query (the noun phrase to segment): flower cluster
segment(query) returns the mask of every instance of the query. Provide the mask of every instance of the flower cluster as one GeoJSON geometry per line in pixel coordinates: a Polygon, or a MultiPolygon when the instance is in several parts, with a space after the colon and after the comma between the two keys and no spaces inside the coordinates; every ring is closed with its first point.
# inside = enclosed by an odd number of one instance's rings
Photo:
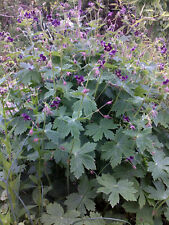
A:
{"type": "Polygon", "coordinates": [[[31,120],[30,116],[28,114],[24,113],[21,115],[25,121],[31,120]]]}
{"type": "Polygon", "coordinates": [[[55,99],[50,106],[52,107],[50,108],[54,108],[54,107],[58,108],[61,101],[62,100],[58,97],[56,97],[56,101],[55,99]]]}
{"type": "Polygon", "coordinates": [[[130,120],[128,116],[123,115],[123,120],[126,122],[130,122],[130,120]]]}
{"type": "Polygon", "coordinates": [[[0,95],[2,95],[6,93],[7,91],[7,89],[3,87],[0,87],[0,95]]]}
{"type": "Polygon", "coordinates": [[[45,56],[42,54],[40,54],[40,61],[46,61],[46,56],[45,56]]]}
{"type": "Polygon", "coordinates": [[[52,25],[56,27],[60,25],[60,21],[56,19],[55,19],[51,22],[52,24],[52,25]]]}
{"type": "Polygon", "coordinates": [[[136,51],[134,50],[138,47],[134,46],[131,50],[131,52],[136,51]]]}
{"type": "Polygon", "coordinates": [[[53,19],[51,15],[47,15],[46,17],[47,21],[51,23],[54,27],[56,27],[60,25],[60,21],[57,19],[53,19]]]}
{"type": "Polygon", "coordinates": [[[128,78],[128,76],[126,74],[125,76],[121,74],[121,70],[116,70],[115,73],[118,78],[123,81],[127,80],[128,78]]]}
{"type": "Polygon", "coordinates": [[[49,105],[45,105],[45,106],[42,111],[47,115],[51,115],[52,113],[50,107],[47,106],[49,105]]]}
{"type": "Polygon", "coordinates": [[[34,19],[32,20],[38,22],[38,20],[37,13],[33,10],[31,11],[23,11],[23,14],[22,12],[17,20],[18,23],[20,23],[25,19],[34,19]]]}
{"type": "Polygon", "coordinates": [[[159,70],[161,71],[164,70],[164,64],[162,62],[159,66],[159,70]]]}
{"type": "Polygon", "coordinates": [[[7,42],[13,42],[14,40],[10,35],[9,33],[5,33],[4,31],[2,32],[0,32],[0,40],[3,40],[7,42]]]}
{"type": "Polygon", "coordinates": [[[82,85],[84,81],[84,77],[82,76],[75,75],[74,77],[76,80],[79,86],[81,84],[82,85]]]}
{"type": "Polygon", "coordinates": [[[134,156],[129,156],[131,157],[127,157],[126,160],[132,163],[134,159],[134,156]]]}
{"type": "Polygon", "coordinates": [[[109,52],[110,57],[111,56],[115,56],[115,55],[117,52],[116,48],[115,50],[114,48],[113,50],[109,52]]]}
{"type": "Polygon", "coordinates": [[[169,79],[165,79],[167,80],[163,81],[163,85],[167,85],[169,83],[169,79]]]}
{"type": "Polygon", "coordinates": [[[164,45],[159,49],[161,50],[161,54],[165,54],[167,51],[167,49],[165,45],[164,45]]]}
{"type": "Polygon", "coordinates": [[[104,50],[108,52],[112,50],[112,47],[110,43],[106,44],[108,45],[104,44],[104,50]]]}
{"type": "Polygon", "coordinates": [[[103,59],[104,60],[100,60],[98,61],[99,65],[99,69],[104,68],[104,65],[106,61],[103,59]]]}

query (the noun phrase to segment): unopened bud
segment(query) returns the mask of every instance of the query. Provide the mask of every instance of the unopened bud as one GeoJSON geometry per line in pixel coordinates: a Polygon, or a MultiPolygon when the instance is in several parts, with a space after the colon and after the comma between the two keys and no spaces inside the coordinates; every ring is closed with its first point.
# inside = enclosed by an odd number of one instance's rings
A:
{"type": "Polygon", "coordinates": [[[112,104],[112,101],[109,101],[105,104],[109,105],[112,104]]]}
{"type": "Polygon", "coordinates": [[[132,169],[137,169],[135,165],[131,166],[134,168],[132,169]]]}
{"type": "Polygon", "coordinates": [[[32,135],[33,133],[33,128],[31,128],[30,132],[29,130],[29,135],[32,135]]]}
{"type": "Polygon", "coordinates": [[[37,142],[40,140],[38,138],[33,138],[35,139],[32,141],[37,142]]]}
{"type": "Polygon", "coordinates": [[[104,115],[103,117],[107,119],[110,119],[113,118],[108,115],[104,115]]]}
{"type": "Polygon", "coordinates": [[[89,92],[91,90],[87,89],[84,89],[82,92],[85,94],[89,92]]]}

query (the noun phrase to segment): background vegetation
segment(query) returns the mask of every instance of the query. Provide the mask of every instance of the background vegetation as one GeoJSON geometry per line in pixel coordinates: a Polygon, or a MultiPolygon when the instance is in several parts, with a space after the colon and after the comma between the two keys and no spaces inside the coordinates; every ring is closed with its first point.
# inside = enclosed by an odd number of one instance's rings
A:
{"type": "Polygon", "coordinates": [[[168,9],[167,1],[82,1],[51,2],[43,1],[21,2],[2,1],[0,42],[1,55],[0,74],[0,223],[4,225],[15,224],[76,225],[103,225],[107,224],[160,225],[169,223],[169,135],[168,86],[169,82],[168,71],[168,9]]]}

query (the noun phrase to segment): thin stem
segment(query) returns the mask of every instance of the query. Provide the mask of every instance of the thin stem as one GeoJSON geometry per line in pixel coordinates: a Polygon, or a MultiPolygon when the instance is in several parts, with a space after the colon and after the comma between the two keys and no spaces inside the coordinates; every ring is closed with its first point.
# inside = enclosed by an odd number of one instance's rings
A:
{"type": "Polygon", "coordinates": [[[75,140],[74,138],[72,144],[72,145],[69,156],[68,160],[67,164],[68,162],[67,169],[67,190],[69,196],[70,190],[70,166],[71,154],[74,146],[75,140]]]}
{"type": "Polygon", "coordinates": [[[98,220],[107,220],[121,222],[126,223],[130,225],[132,224],[127,221],[120,219],[114,218],[102,217],[98,217],[96,218],[87,218],[76,221],[71,224],[71,225],[75,225],[75,224],[83,221],[98,220]]]}

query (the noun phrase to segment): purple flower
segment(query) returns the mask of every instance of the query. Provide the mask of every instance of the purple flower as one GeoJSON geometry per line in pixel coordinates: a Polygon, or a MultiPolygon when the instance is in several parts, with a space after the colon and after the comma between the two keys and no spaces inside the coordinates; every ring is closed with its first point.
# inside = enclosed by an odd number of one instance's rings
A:
{"type": "Polygon", "coordinates": [[[105,60],[99,60],[98,62],[100,63],[99,68],[99,69],[104,68],[105,60]]]}
{"type": "Polygon", "coordinates": [[[120,11],[121,14],[125,14],[126,13],[126,9],[127,8],[123,7],[122,8],[120,11]]]}
{"type": "Polygon", "coordinates": [[[55,99],[50,106],[53,108],[54,107],[58,108],[61,100],[59,97],[56,97],[56,101],[55,99]]]}
{"type": "Polygon", "coordinates": [[[22,21],[19,17],[17,20],[18,23],[21,23],[22,21]]]}
{"type": "Polygon", "coordinates": [[[159,70],[162,71],[160,70],[164,70],[164,64],[162,62],[159,66],[159,70]]]}
{"type": "Polygon", "coordinates": [[[13,38],[9,37],[6,39],[10,42],[13,42],[15,40],[13,38]]]}
{"type": "Polygon", "coordinates": [[[24,16],[25,18],[30,19],[31,18],[31,14],[27,12],[24,14],[24,16]]]}
{"type": "Polygon", "coordinates": [[[85,77],[76,75],[74,76],[78,84],[82,84],[84,82],[84,78],[85,77]]]}
{"type": "Polygon", "coordinates": [[[113,49],[109,54],[109,55],[114,56],[116,54],[117,50],[115,49],[113,49]]]}
{"type": "Polygon", "coordinates": [[[108,45],[104,44],[104,50],[107,51],[111,51],[112,49],[112,47],[110,43],[106,44],[108,45]]]}
{"type": "Polygon", "coordinates": [[[52,16],[51,15],[47,15],[46,17],[48,21],[52,21],[52,16]]]}
{"type": "Polygon", "coordinates": [[[89,2],[88,5],[88,6],[93,7],[94,5],[94,3],[93,2],[89,2]]]}
{"type": "Polygon", "coordinates": [[[46,61],[46,56],[45,56],[42,54],[40,54],[40,60],[42,61],[46,61]]]}
{"type": "Polygon", "coordinates": [[[125,158],[132,163],[133,159],[134,161],[134,156],[129,156],[131,157],[125,158]]]}
{"type": "Polygon", "coordinates": [[[140,32],[137,30],[136,32],[135,30],[135,34],[134,32],[135,36],[139,36],[140,32]]]}
{"type": "Polygon", "coordinates": [[[130,122],[130,121],[129,117],[124,115],[123,118],[124,121],[126,122],[130,122]]]}
{"type": "Polygon", "coordinates": [[[116,70],[115,72],[116,76],[120,78],[122,75],[121,74],[121,70],[116,70]]]}
{"type": "Polygon", "coordinates": [[[126,76],[122,76],[121,79],[123,81],[127,80],[128,78],[127,74],[126,76]]]}
{"type": "Polygon", "coordinates": [[[38,22],[38,18],[36,17],[32,18],[34,19],[34,21],[38,22]]]}
{"type": "Polygon", "coordinates": [[[30,116],[25,113],[24,113],[21,115],[25,121],[31,120],[30,116]]]}
{"type": "Polygon", "coordinates": [[[6,93],[7,91],[5,88],[1,87],[0,88],[0,94],[2,95],[6,93]]]}
{"type": "Polygon", "coordinates": [[[32,16],[35,16],[36,14],[34,10],[32,10],[31,13],[32,16]]]}
{"type": "Polygon", "coordinates": [[[103,40],[100,42],[103,47],[105,44],[105,42],[103,40]]]}
{"type": "Polygon", "coordinates": [[[108,15],[110,18],[113,14],[113,12],[109,12],[108,15]]]}
{"type": "Polygon", "coordinates": [[[66,73],[67,76],[71,76],[71,73],[69,72],[66,73]]]}
{"type": "Polygon", "coordinates": [[[0,32],[0,36],[3,37],[4,37],[5,32],[4,34],[4,32],[0,32]]]}
{"type": "Polygon", "coordinates": [[[130,129],[135,130],[136,129],[134,125],[131,124],[130,127],[130,129]]]}
{"type": "Polygon", "coordinates": [[[23,57],[22,53],[21,55],[20,53],[18,56],[19,59],[22,59],[23,57]]]}
{"type": "Polygon", "coordinates": [[[169,79],[165,79],[167,80],[163,81],[163,85],[167,85],[169,83],[169,79]]]}
{"type": "Polygon", "coordinates": [[[136,49],[136,46],[135,46],[130,50],[133,51],[136,49]]]}
{"type": "Polygon", "coordinates": [[[160,48],[161,50],[161,54],[165,54],[167,51],[167,49],[165,45],[164,45],[160,48]]]}
{"type": "Polygon", "coordinates": [[[121,70],[116,70],[115,73],[118,78],[123,81],[127,80],[128,78],[128,76],[126,74],[125,76],[121,74],[121,70]]]}
{"type": "Polygon", "coordinates": [[[60,25],[60,21],[56,19],[55,18],[52,22],[52,26],[53,25],[56,27],[60,25]]]}
{"type": "MultiPolygon", "coordinates": [[[[137,26],[141,23],[138,23],[134,26],[137,27],[139,27],[137,26]]],[[[134,21],[134,23],[135,23],[135,22],[134,21]]]]}

